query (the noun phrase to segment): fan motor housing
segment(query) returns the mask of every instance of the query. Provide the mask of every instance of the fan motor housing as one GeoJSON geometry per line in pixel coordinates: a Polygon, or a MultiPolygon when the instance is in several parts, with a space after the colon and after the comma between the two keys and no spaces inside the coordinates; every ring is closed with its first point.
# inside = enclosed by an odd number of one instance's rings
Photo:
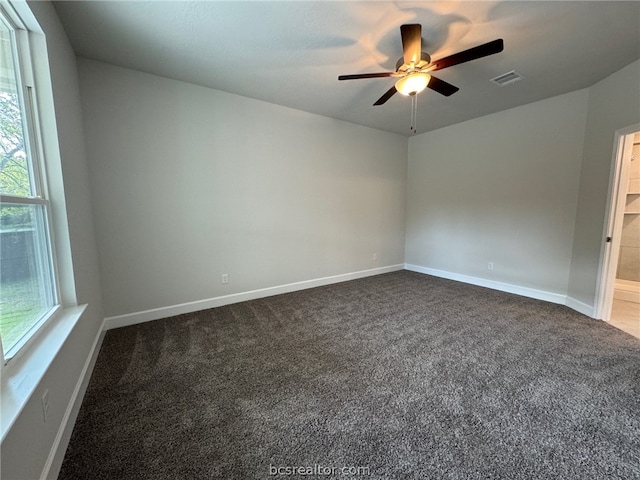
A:
{"type": "MultiPolygon", "coordinates": [[[[425,52],[421,52],[421,60],[413,68],[418,71],[427,66],[431,63],[431,59],[430,55],[425,52]]],[[[412,66],[404,63],[404,58],[402,57],[396,62],[396,72],[407,72],[412,66]]]]}

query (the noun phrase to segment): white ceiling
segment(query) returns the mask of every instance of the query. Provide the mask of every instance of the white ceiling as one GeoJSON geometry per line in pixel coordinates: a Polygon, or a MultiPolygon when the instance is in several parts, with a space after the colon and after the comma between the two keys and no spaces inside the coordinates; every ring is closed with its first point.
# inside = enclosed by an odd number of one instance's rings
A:
{"type": "Polygon", "coordinates": [[[615,2],[501,1],[356,2],[348,1],[219,2],[215,1],[152,2],[148,1],[67,1],[54,4],[77,55],[126,67],[404,135],[410,135],[410,99],[397,94],[381,107],[372,104],[394,84],[391,78],[339,81],[337,75],[394,70],[402,51],[399,26],[404,23],[420,23],[423,27],[423,50],[436,59],[503,37],[505,52],[439,71],[437,76],[461,89],[448,98],[428,89],[418,97],[418,134],[487,114],[589,86],[640,57],[640,1],[615,2]],[[488,80],[515,68],[526,79],[501,88],[488,80]]]}

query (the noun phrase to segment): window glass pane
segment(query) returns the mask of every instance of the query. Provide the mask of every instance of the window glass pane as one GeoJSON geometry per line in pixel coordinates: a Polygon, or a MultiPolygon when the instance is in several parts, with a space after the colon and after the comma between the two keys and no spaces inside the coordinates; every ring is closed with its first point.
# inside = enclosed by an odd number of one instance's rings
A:
{"type": "Polygon", "coordinates": [[[9,195],[22,196],[28,196],[32,195],[31,179],[24,132],[22,112],[19,95],[17,69],[15,68],[12,44],[12,33],[6,25],[0,21],[0,156],[0,193],[9,195]]]}
{"type": "Polygon", "coordinates": [[[36,326],[43,317],[55,304],[54,289],[45,219],[46,212],[43,205],[23,205],[3,203],[0,208],[0,334],[5,354],[36,326]]]}

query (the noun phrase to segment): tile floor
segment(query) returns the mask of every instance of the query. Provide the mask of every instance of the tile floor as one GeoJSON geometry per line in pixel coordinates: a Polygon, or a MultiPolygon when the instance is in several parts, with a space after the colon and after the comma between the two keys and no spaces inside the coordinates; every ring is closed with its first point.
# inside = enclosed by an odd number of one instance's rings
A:
{"type": "Polygon", "coordinates": [[[640,339],[640,304],[616,299],[614,299],[613,304],[610,321],[609,323],[613,326],[622,330],[640,339]]]}

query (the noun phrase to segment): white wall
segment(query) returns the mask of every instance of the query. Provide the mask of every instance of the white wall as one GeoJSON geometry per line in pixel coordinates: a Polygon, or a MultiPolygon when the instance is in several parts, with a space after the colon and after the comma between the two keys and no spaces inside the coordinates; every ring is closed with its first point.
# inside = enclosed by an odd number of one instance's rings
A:
{"type": "Polygon", "coordinates": [[[601,253],[605,236],[604,226],[606,221],[611,169],[614,160],[613,153],[615,131],[635,124],[640,123],[640,61],[636,61],[589,88],[588,116],[584,144],[584,155],[580,179],[580,185],[569,290],[571,297],[587,305],[594,306],[601,253]]]}
{"type": "MultiPolygon", "coordinates": [[[[83,132],[75,56],[50,2],[32,2],[30,7],[46,36],[48,51],[48,61],[51,74],[59,150],[50,158],[48,173],[53,187],[51,193],[55,216],[56,252],[62,268],[61,276],[65,306],[74,303],[88,303],[87,310],[63,346],[2,444],[1,449],[2,458],[0,476],[4,479],[39,479],[51,452],[75,387],[103,320],[98,265],[88,185],[88,170],[85,158],[83,132]],[[47,423],[43,422],[41,396],[47,388],[49,392],[49,417],[47,423]],[[62,163],[56,165],[55,158],[62,163]]],[[[58,440],[61,446],[57,457],[50,458],[52,475],[56,476],[70,433],[69,428],[58,440]]],[[[42,112],[46,135],[57,133],[47,105],[42,112]]],[[[76,411],[72,411],[70,420],[72,427],[76,411]]]]}
{"type": "Polygon", "coordinates": [[[587,106],[587,90],[581,90],[469,121],[413,137],[409,141],[408,164],[406,248],[406,262],[413,265],[547,292],[561,296],[566,295],[569,278],[587,106]],[[493,262],[495,270],[488,271],[488,262],[493,262]]]}
{"type": "Polygon", "coordinates": [[[258,289],[403,263],[404,255],[404,225],[407,141],[403,137],[206,88],[80,58],[79,68],[106,315],[115,316],[258,289]],[[221,285],[221,274],[229,274],[229,285],[221,285]]]}

